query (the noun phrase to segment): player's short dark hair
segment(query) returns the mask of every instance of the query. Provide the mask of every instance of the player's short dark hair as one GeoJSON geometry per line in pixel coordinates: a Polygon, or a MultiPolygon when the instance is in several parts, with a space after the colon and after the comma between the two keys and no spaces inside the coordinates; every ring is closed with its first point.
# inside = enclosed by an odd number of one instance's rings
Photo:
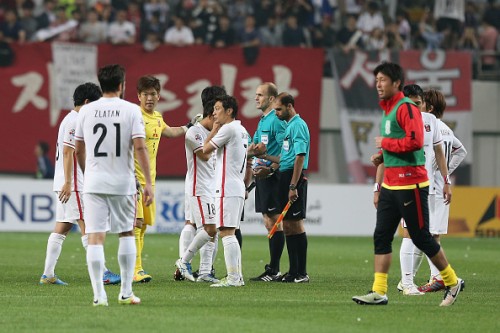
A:
{"type": "Polygon", "coordinates": [[[287,92],[282,92],[277,96],[276,100],[282,102],[280,103],[286,106],[286,105],[291,104],[294,108],[294,97],[287,92]]]}
{"type": "Polygon", "coordinates": [[[430,89],[424,92],[424,100],[429,111],[431,105],[433,109],[431,113],[435,115],[437,119],[438,118],[442,118],[444,111],[446,107],[446,103],[444,95],[439,91],[434,89],[430,89]]]}
{"type": "Polygon", "coordinates": [[[100,88],[95,83],[88,82],[78,86],[75,90],[73,96],[74,106],[81,106],[85,104],[85,100],[89,100],[89,102],[95,101],[102,97],[102,93],[100,88]]]}
{"type": "Polygon", "coordinates": [[[227,95],[222,95],[224,96],[219,96],[215,98],[215,102],[221,102],[224,109],[226,110],[230,108],[233,110],[232,115],[233,120],[237,117],[238,109],[238,104],[236,100],[233,96],[227,95]]]}
{"type": "Polygon", "coordinates": [[[420,96],[418,97],[421,97],[423,99],[424,92],[420,86],[416,84],[410,84],[405,86],[404,85],[403,92],[406,97],[420,96]]]}
{"type": "Polygon", "coordinates": [[[153,88],[155,89],[157,93],[159,93],[161,89],[160,80],[155,77],[151,75],[147,75],[140,77],[137,83],[136,89],[138,94],[146,90],[153,88]]]}
{"type": "Polygon", "coordinates": [[[388,62],[383,62],[377,66],[374,70],[373,73],[375,77],[379,73],[381,73],[389,77],[392,81],[393,82],[400,81],[400,84],[398,88],[401,92],[403,89],[405,77],[404,79],[404,73],[402,68],[399,64],[388,62]]]}
{"type": "Polygon", "coordinates": [[[102,89],[103,93],[110,93],[118,91],[119,85],[124,83],[125,77],[125,70],[122,66],[117,64],[109,65],[100,68],[98,74],[98,80],[102,89]]]}
{"type": "Polygon", "coordinates": [[[202,94],[201,92],[201,97],[203,108],[203,117],[205,117],[210,116],[213,112],[213,108],[215,104],[215,98],[219,96],[223,96],[227,94],[224,86],[219,86],[213,85],[215,86],[209,86],[203,89],[202,94]]]}

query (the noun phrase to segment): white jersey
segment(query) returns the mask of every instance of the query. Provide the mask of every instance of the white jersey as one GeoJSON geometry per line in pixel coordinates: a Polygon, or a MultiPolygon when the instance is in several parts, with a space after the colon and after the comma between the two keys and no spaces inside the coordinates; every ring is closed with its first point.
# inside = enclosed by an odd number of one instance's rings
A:
{"type": "MultiPolygon", "coordinates": [[[[53,190],[56,191],[60,191],[65,183],[63,150],[65,145],[75,150],[75,134],[76,120],[79,113],[73,110],[65,116],[59,127],[56,148],[56,157],[53,190]]],[[[71,191],[81,191],[83,188],[83,174],[81,169],[76,160],[76,156],[73,153],[72,157],[73,173],[71,176],[71,191]]]]}
{"type": "Polygon", "coordinates": [[[145,130],[143,120],[139,106],[116,97],[112,98],[103,97],[96,101],[85,105],[80,110],[76,127],[76,140],[84,141],[86,149],[86,162],[84,184],[84,193],[93,193],[123,195],[131,195],[136,194],[134,168],[134,157],[133,138],[145,138],[145,130]]]}
{"type": "Polygon", "coordinates": [[[215,189],[215,153],[214,151],[208,161],[205,161],[197,157],[196,152],[203,149],[204,143],[210,132],[202,125],[198,123],[187,130],[185,137],[185,146],[187,166],[186,187],[186,193],[192,196],[203,196],[214,197],[215,189]]]}
{"type": "Polygon", "coordinates": [[[216,188],[215,197],[245,197],[245,191],[244,178],[246,170],[247,149],[249,137],[248,133],[239,120],[234,120],[231,122],[223,125],[215,136],[211,139],[210,143],[217,149],[216,160],[216,188]]]}
{"type": "Polygon", "coordinates": [[[435,194],[434,185],[434,173],[433,164],[435,157],[434,146],[442,144],[443,140],[441,133],[438,127],[438,120],[433,114],[422,112],[422,118],[424,126],[424,148],[423,146],[425,157],[425,167],[427,171],[430,185],[429,186],[429,194],[435,194]]]}
{"type": "MultiPolygon", "coordinates": [[[[461,142],[454,135],[453,131],[442,121],[438,118],[438,127],[441,133],[443,140],[443,147],[445,158],[447,165],[449,174],[451,174],[462,161],[465,158],[466,152],[461,142]]],[[[442,193],[444,185],[444,180],[440,173],[436,171],[435,176],[435,183],[436,193],[442,193]]]]}

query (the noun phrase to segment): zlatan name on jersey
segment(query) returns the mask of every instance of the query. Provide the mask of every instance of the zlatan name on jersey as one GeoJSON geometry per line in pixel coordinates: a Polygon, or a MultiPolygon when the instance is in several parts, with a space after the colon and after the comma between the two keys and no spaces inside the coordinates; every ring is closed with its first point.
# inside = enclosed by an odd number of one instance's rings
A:
{"type": "Polygon", "coordinates": [[[95,117],[99,118],[112,117],[119,117],[120,115],[120,110],[95,110],[95,117]]]}

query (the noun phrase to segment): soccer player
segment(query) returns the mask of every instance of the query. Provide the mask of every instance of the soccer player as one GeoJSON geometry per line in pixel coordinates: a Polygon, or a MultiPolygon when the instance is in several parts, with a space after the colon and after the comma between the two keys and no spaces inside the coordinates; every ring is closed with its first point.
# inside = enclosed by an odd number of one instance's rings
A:
{"type": "Polygon", "coordinates": [[[183,277],[191,281],[216,283],[220,281],[212,273],[213,257],[217,239],[217,230],[215,216],[215,152],[203,153],[203,145],[213,127],[214,118],[213,116],[215,97],[225,95],[224,88],[217,86],[206,87],[202,92],[203,112],[203,118],[197,125],[190,128],[186,134],[185,144],[187,168],[186,187],[188,214],[198,230],[192,241],[180,258],[176,261],[176,265],[183,277]],[[200,251],[200,264],[199,273],[196,280],[192,273],[190,262],[199,249],[200,251]]]}
{"type": "Polygon", "coordinates": [[[384,62],[376,67],[373,72],[375,77],[378,95],[381,100],[380,105],[383,110],[383,115],[381,123],[381,136],[375,137],[375,147],[383,150],[383,159],[385,167],[384,178],[381,188],[377,211],[377,220],[374,235],[374,246],[375,250],[374,267],[375,272],[372,291],[365,295],[351,297],[357,304],[384,305],[388,303],[387,292],[387,279],[392,257],[392,241],[400,220],[404,218],[409,233],[414,244],[425,253],[439,269],[447,288],[441,306],[448,306],[454,303],[464,284],[463,280],[457,277],[456,273],[448,262],[442,249],[429,232],[428,190],[429,184],[427,173],[425,169],[425,158],[423,150],[423,125],[421,113],[415,105],[403,94],[404,78],[403,70],[399,65],[394,63],[384,62]]]}
{"type": "MultiPolygon", "coordinates": [[[[454,135],[453,131],[441,120],[446,106],[445,98],[442,93],[434,89],[430,89],[424,93],[424,100],[427,106],[427,111],[435,115],[438,120],[437,125],[443,139],[443,145],[445,154],[445,158],[450,176],[466,156],[467,152],[463,145],[454,135]]],[[[443,183],[446,190],[446,184],[450,184],[450,180],[448,176],[442,177],[437,173],[429,175],[435,179],[435,191],[436,195],[434,212],[431,216],[429,229],[435,240],[440,244],[440,235],[447,234],[449,214],[449,206],[446,201],[446,192],[443,192],[443,183]]],[[[422,292],[433,292],[445,289],[445,285],[440,272],[430,259],[427,257],[431,272],[429,282],[418,289],[422,292]]]]}
{"type": "Polygon", "coordinates": [[[225,95],[216,99],[213,115],[215,121],[212,130],[204,142],[203,153],[208,154],[216,150],[216,173],[215,200],[216,222],[223,245],[227,273],[227,277],[222,279],[217,283],[212,284],[211,287],[219,287],[242,286],[241,263],[241,250],[235,235],[235,230],[239,225],[245,198],[245,184],[244,180],[247,164],[248,132],[237,119],[238,105],[234,97],[225,95]]]}
{"type": "MultiPolygon", "coordinates": [[[[140,78],[137,83],[137,93],[143,119],[145,124],[146,144],[148,151],[152,185],[154,190],[156,175],[156,159],[160,143],[161,137],[175,138],[184,135],[187,130],[187,126],[173,127],[168,126],[164,121],[161,113],[155,110],[160,98],[160,91],[161,87],[160,82],[156,77],[148,75],[140,78]]],[[[152,276],[144,271],[142,264],[142,252],[144,245],[144,236],[148,225],[153,226],[155,222],[156,210],[155,200],[149,206],[145,207],[141,196],[137,202],[136,225],[135,223],[134,232],[137,251],[133,281],[145,283],[151,280],[152,276]]],[[[146,181],[137,156],[135,157],[135,173],[137,180],[141,187],[144,187],[146,181]]]]}
{"type": "MultiPolygon", "coordinates": [[[[440,175],[444,180],[448,175],[448,170],[442,146],[443,141],[441,133],[438,129],[436,117],[426,111],[426,104],[423,98],[424,93],[420,86],[415,84],[405,85],[403,91],[404,95],[412,100],[422,113],[421,113],[424,126],[424,144],[425,166],[429,179],[429,194],[428,199],[430,219],[430,228],[433,220],[435,202],[434,171],[433,163],[437,163],[440,175]]],[[[403,238],[400,250],[400,260],[402,280],[398,286],[398,289],[403,291],[403,295],[423,295],[414,283],[414,277],[416,274],[423,258],[423,252],[414,245],[406,228],[406,224],[403,223],[403,238]]],[[[451,200],[451,192],[450,185],[445,183],[440,191],[445,193],[443,202],[449,203],[451,200]]]]}
{"type": "MultiPolygon", "coordinates": [[[[189,172],[187,172],[185,180],[185,219],[186,221],[179,238],[179,258],[182,258],[195,236],[197,228],[195,223],[190,220],[192,220],[189,202],[192,195],[192,187],[190,187],[191,182],[189,172]]],[[[215,86],[204,88],[201,94],[202,105],[205,113],[205,106],[211,108],[210,113],[213,113],[213,106],[215,102],[215,97],[226,95],[225,87],[215,86]]],[[[185,278],[177,267],[174,273],[174,280],[181,280],[185,278]]],[[[214,242],[215,247],[213,254],[213,261],[215,259],[218,248],[218,235],[216,235],[214,242]]],[[[189,272],[192,270],[190,261],[186,265],[189,272]]],[[[192,272],[193,277],[197,277],[200,272],[192,272]]],[[[214,270],[212,268],[210,275],[215,276],[214,270]]]]}
{"type": "MultiPolygon", "coordinates": [[[[283,275],[280,281],[287,283],[309,283],[309,278],[307,271],[307,249],[308,243],[303,220],[306,216],[307,204],[307,179],[303,173],[308,167],[310,144],[310,133],[307,125],[294,108],[294,98],[286,92],[282,92],[276,98],[274,105],[277,117],[286,122],[283,144],[281,148],[280,156],[272,156],[266,152],[259,157],[279,164],[280,177],[278,186],[279,212],[283,209],[288,202],[293,202],[283,220],[283,226],[289,258],[289,271],[283,275]]],[[[259,145],[259,151],[263,145],[259,145]]]]}
{"type": "MultiPolygon", "coordinates": [[[[53,190],[57,193],[58,197],[56,204],[56,224],[53,233],[50,234],[47,245],[45,264],[44,272],[40,279],[40,284],[50,284],[67,285],[55,275],[55,267],[61,253],[63,243],[74,224],[78,224],[82,235],[81,239],[84,249],[87,250],[88,242],[88,237],[85,232],[85,228],[83,220],[83,203],[82,199],[83,175],[80,167],[78,166],[74,152],[75,146],[75,139],[74,139],[76,120],[79,110],[83,105],[96,100],[102,96],[102,92],[98,86],[92,83],[86,83],[78,86],[75,90],[73,96],[74,106],[74,110],[67,114],[61,123],[59,128],[56,149],[56,160],[53,190]]],[[[104,271],[103,280],[104,284],[116,284],[120,283],[120,276],[112,272],[105,267],[104,271]]]]}
{"type": "Polygon", "coordinates": [[[119,234],[118,258],[121,276],[121,287],[118,299],[119,304],[138,304],[142,301],[133,294],[132,287],[136,250],[133,230],[135,218],[136,188],[134,170],[134,153],[143,171],[146,182],[143,191],[144,204],[148,206],[154,200],[145,137],[144,125],[139,106],[122,99],[125,86],[125,70],[119,65],[108,65],[99,69],[98,78],[103,93],[103,97],[82,107],[77,120],[75,137],[76,141],[76,156],[84,174],[84,185],[85,225],[88,236],[87,264],[94,295],[93,306],[107,306],[108,302],[102,279],[104,264],[104,245],[107,231],[119,234]]]}
{"type": "MultiPolygon", "coordinates": [[[[256,90],[255,100],[257,106],[263,113],[260,120],[253,138],[253,143],[249,148],[249,157],[255,156],[253,149],[257,144],[261,143],[265,145],[268,154],[276,156],[280,155],[285,129],[285,123],[277,117],[273,105],[278,92],[275,83],[267,82],[258,86],[256,90]]],[[[275,195],[278,191],[279,181],[278,163],[273,164],[269,161],[256,158],[255,166],[253,171],[256,178],[255,201],[255,206],[256,212],[262,213],[265,227],[269,232],[277,220],[280,213],[278,197],[275,195]]],[[[268,240],[269,247],[270,259],[270,263],[265,265],[265,271],[258,276],[250,279],[252,281],[264,281],[266,282],[275,281],[281,278],[280,265],[280,261],[285,243],[285,238],[282,225],[280,224],[273,237],[268,240]]]]}

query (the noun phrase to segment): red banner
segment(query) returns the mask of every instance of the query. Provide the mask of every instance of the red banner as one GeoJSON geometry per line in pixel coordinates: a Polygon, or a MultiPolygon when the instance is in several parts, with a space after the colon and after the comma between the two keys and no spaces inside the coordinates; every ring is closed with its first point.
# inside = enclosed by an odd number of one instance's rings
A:
{"type": "MultiPolygon", "coordinates": [[[[263,82],[271,81],[276,83],[280,92],[287,91],[296,97],[296,110],[308,124],[311,135],[310,171],[318,171],[319,121],[323,59],[323,50],[307,49],[262,48],[257,62],[251,66],[245,64],[242,48],[216,49],[204,46],[184,48],[163,46],[151,53],[145,52],[141,46],[123,46],[99,45],[98,50],[98,65],[118,63],[125,67],[127,73],[125,99],[138,104],[135,85],[140,76],[150,74],[157,76],[162,83],[161,99],[157,110],[163,113],[166,123],[172,126],[184,125],[194,114],[202,112],[200,94],[207,85],[217,84],[225,86],[229,94],[234,95],[240,104],[239,118],[250,134],[254,133],[261,111],[256,109],[254,100],[256,87],[263,82]]],[[[52,49],[50,44],[39,43],[20,46],[14,45],[16,57],[13,66],[0,69],[0,101],[1,105],[0,138],[2,143],[0,163],[0,172],[33,173],[36,167],[36,160],[33,154],[34,146],[40,139],[55,145],[59,123],[67,113],[54,107],[57,94],[57,83],[54,78],[52,49]]],[[[183,138],[171,139],[163,138],[158,159],[158,176],[184,176],[186,170],[183,138]]]]}

